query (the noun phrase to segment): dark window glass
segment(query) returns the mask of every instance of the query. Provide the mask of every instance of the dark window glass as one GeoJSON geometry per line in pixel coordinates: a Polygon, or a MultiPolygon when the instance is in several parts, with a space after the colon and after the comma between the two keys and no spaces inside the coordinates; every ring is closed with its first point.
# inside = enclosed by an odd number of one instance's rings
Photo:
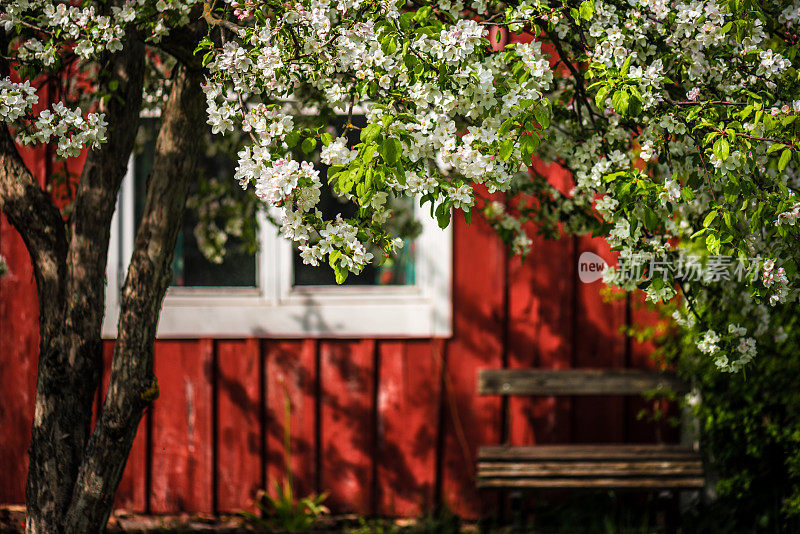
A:
{"type": "MultiPolygon", "coordinates": [[[[404,246],[394,257],[389,259],[381,266],[372,263],[366,266],[359,275],[350,274],[343,285],[361,286],[374,285],[413,285],[415,281],[414,259],[416,243],[412,238],[407,238],[404,246]]],[[[333,220],[340,212],[344,219],[353,217],[358,208],[354,203],[335,196],[326,179],[328,167],[319,161],[319,151],[309,156],[301,156],[313,160],[316,168],[320,170],[320,178],[323,184],[318,207],[326,220],[333,220]]],[[[337,286],[333,270],[329,267],[323,265],[319,267],[304,264],[299,252],[295,250],[293,258],[293,281],[295,286],[324,285],[337,286]]],[[[404,236],[412,236],[419,234],[419,228],[413,217],[413,203],[411,199],[396,199],[392,205],[393,216],[389,222],[393,235],[404,236]]],[[[331,133],[344,131],[345,118],[340,116],[331,121],[331,133]]],[[[359,140],[359,130],[348,131],[349,146],[354,146],[359,140]]],[[[353,125],[361,128],[366,125],[366,118],[362,116],[352,116],[353,125]]],[[[371,251],[377,260],[381,258],[382,252],[377,249],[371,251]]]]}
{"type": "MultiPolygon", "coordinates": [[[[416,242],[412,239],[406,239],[404,246],[394,257],[389,259],[381,266],[372,263],[366,266],[359,275],[350,274],[343,285],[413,285],[415,281],[415,267],[414,262],[416,242]]],[[[299,252],[295,250],[293,261],[295,286],[322,285],[337,285],[333,271],[330,267],[323,265],[319,267],[304,264],[299,252]]],[[[335,197],[327,185],[327,180],[322,179],[324,184],[320,198],[319,208],[327,219],[332,219],[340,212],[344,218],[351,217],[356,209],[355,204],[335,197]]],[[[393,218],[389,224],[399,229],[394,231],[394,235],[403,235],[414,232],[413,205],[410,199],[402,199],[393,206],[393,218]],[[400,229],[404,225],[410,229],[405,233],[400,229]]],[[[381,257],[382,252],[376,249],[371,251],[377,260],[381,257]]]]}
{"type": "MultiPolygon", "coordinates": [[[[256,287],[256,261],[255,254],[244,249],[243,240],[229,234],[225,248],[226,252],[221,263],[210,262],[201,252],[194,231],[199,217],[193,210],[187,208],[177,242],[174,260],[172,266],[174,275],[172,286],[189,287],[256,287]]],[[[136,226],[138,227],[144,207],[147,180],[152,171],[157,125],[155,120],[146,120],[142,126],[147,138],[134,160],[134,177],[136,226]]],[[[190,196],[197,191],[200,180],[213,177],[231,184],[230,195],[243,195],[244,193],[233,180],[235,169],[235,161],[226,154],[218,151],[212,155],[202,152],[198,164],[198,179],[193,182],[190,188],[190,196]]]]}

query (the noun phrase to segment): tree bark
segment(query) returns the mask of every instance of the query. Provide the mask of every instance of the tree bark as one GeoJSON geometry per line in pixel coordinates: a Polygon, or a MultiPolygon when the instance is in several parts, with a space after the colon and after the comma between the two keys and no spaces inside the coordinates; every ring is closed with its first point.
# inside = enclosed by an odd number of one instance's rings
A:
{"type": "MultiPolygon", "coordinates": [[[[100,332],[104,306],[105,270],[110,224],[117,194],[135,138],[143,86],[144,45],[129,36],[124,52],[109,57],[105,66],[110,74],[105,84],[118,82],[121,100],[112,99],[104,111],[110,123],[107,145],[89,153],[76,196],[69,240],[61,215],[36,182],[29,186],[29,196],[44,198],[50,205],[44,212],[50,217],[41,225],[58,233],[57,247],[47,247],[38,242],[27,245],[35,266],[47,262],[58,264],[54,275],[37,277],[40,320],[40,349],[35,412],[29,453],[30,464],[26,489],[27,512],[26,527],[29,532],[59,532],[68,507],[91,424],[92,400],[99,384],[100,332]]],[[[12,138],[4,128],[3,154],[16,153],[12,138]]],[[[26,219],[9,217],[10,221],[25,236],[26,219]]],[[[18,161],[17,184],[25,166],[18,161]]],[[[14,212],[4,205],[3,210],[8,216],[14,212]]]]}
{"type": "Polygon", "coordinates": [[[100,417],[87,444],[64,524],[64,531],[70,533],[102,532],[107,522],[117,488],[144,409],[158,396],[158,385],[153,373],[152,353],[158,319],[163,298],[172,279],[171,265],[178,233],[180,229],[190,182],[195,177],[197,157],[202,137],[197,133],[204,130],[204,97],[201,89],[202,73],[178,65],[174,71],[172,88],[162,116],[162,122],[157,141],[153,172],[150,178],[143,217],[137,232],[134,250],[121,297],[121,308],[109,387],[100,417]]]}
{"type": "MultiPolygon", "coordinates": [[[[37,379],[37,394],[32,434],[38,445],[30,448],[31,459],[29,473],[42,483],[41,497],[31,501],[34,515],[51,516],[60,505],[65,510],[67,496],[58,493],[61,477],[71,480],[70,468],[73,464],[71,454],[61,444],[72,440],[70,427],[54,423],[53,405],[57,403],[60,390],[59,380],[66,374],[64,354],[65,341],[62,335],[66,269],[67,241],[65,226],[61,214],[22,161],[8,128],[4,123],[0,129],[0,209],[22,237],[31,258],[37,287],[39,310],[39,373],[37,379]],[[47,463],[35,461],[47,457],[47,463]],[[48,390],[55,384],[56,388],[52,393],[48,390]]],[[[0,60],[0,78],[9,75],[9,64],[4,60],[0,60]]],[[[5,52],[8,45],[4,30],[0,35],[0,51],[5,52]]],[[[26,499],[31,503],[30,495],[26,490],[26,499]]]]}
{"type": "MultiPolygon", "coordinates": [[[[0,124],[0,209],[22,236],[32,260],[39,298],[40,348],[35,415],[33,421],[29,471],[26,489],[27,510],[26,531],[32,533],[103,532],[143,410],[158,396],[158,389],[152,370],[152,351],[161,304],[172,277],[171,264],[191,179],[195,176],[196,162],[205,122],[202,76],[196,58],[186,51],[188,67],[176,66],[169,98],[163,112],[152,177],[148,186],[146,203],[122,296],[118,339],[115,349],[108,392],[98,421],[90,437],[92,402],[99,383],[106,266],[111,219],[138,127],[144,76],[144,44],[134,35],[127,36],[123,51],[104,60],[106,73],[99,89],[119,86],[103,109],[109,124],[107,143],[89,154],[79,183],[70,224],[66,226],[61,214],[24,164],[8,129],[0,124]]],[[[9,63],[0,54],[0,78],[9,74],[9,63]]],[[[0,30],[0,52],[7,51],[6,33],[0,30]]]]}

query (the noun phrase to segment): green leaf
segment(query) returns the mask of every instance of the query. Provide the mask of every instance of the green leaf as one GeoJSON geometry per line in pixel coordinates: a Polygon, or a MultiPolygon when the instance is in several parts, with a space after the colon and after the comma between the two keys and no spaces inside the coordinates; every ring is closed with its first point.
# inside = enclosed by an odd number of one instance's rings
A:
{"type": "Polygon", "coordinates": [[[300,133],[296,131],[292,131],[285,136],[285,141],[288,146],[292,148],[296,146],[300,139],[300,133]]]}
{"type": "Polygon", "coordinates": [[[401,185],[405,185],[406,183],[406,177],[405,172],[401,167],[400,169],[399,166],[393,169],[394,175],[397,180],[401,185]]]}
{"type": "Polygon", "coordinates": [[[210,48],[214,45],[213,44],[212,42],[208,37],[204,37],[198,44],[195,50],[194,50],[193,54],[197,54],[199,51],[210,48]]]}
{"type": "Polygon", "coordinates": [[[721,244],[718,238],[713,234],[709,234],[706,238],[706,244],[707,248],[711,254],[718,254],[720,249],[721,244]]]}
{"type": "Polygon", "coordinates": [[[581,17],[588,21],[592,18],[594,11],[594,0],[584,0],[580,5],[580,9],[579,9],[581,17]]]}
{"type": "Polygon", "coordinates": [[[654,230],[658,227],[659,223],[659,219],[657,215],[650,207],[644,206],[644,221],[645,227],[649,230],[654,230]]]}
{"type": "Polygon", "coordinates": [[[727,160],[730,150],[730,146],[727,140],[721,138],[714,142],[713,148],[713,152],[716,156],[718,158],[723,161],[727,160]]]}
{"type": "Polygon", "coordinates": [[[595,97],[595,103],[597,107],[601,109],[605,107],[605,99],[608,93],[611,88],[610,86],[602,86],[598,91],[595,97]]]}
{"type": "Polygon", "coordinates": [[[615,92],[612,98],[612,103],[615,110],[619,114],[625,116],[627,113],[629,105],[629,95],[627,90],[623,89],[615,92]]]}
{"type": "Polygon", "coordinates": [[[513,151],[514,145],[513,140],[507,139],[500,143],[499,148],[499,155],[500,159],[504,160],[508,160],[511,155],[513,151]]]}
{"type": "Polygon", "coordinates": [[[333,250],[329,255],[328,262],[331,267],[335,267],[337,260],[341,257],[341,253],[342,254],[340,250],[333,250]]]}
{"type": "Polygon", "coordinates": [[[424,19],[428,18],[432,10],[432,6],[425,6],[416,11],[416,12],[413,16],[413,20],[417,22],[423,21],[424,19]]]}
{"type": "Polygon", "coordinates": [[[441,229],[445,229],[450,224],[451,216],[451,211],[449,205],[446,203],[441,203],[436,209],[435,213],[438,225],[441,229]]]}
{"type": "Polygon", "coordinates": [[[632,85],[627,87],[631,94],[631,99],[630,97],[628,111],[631,116],[636,116],[640,113],[642,109],[643,99],[637,88],[632,85]]]}
{"type": "Polygon", "coordinates": [[[400,17],[400,27],[404,30],[408,30],[410,26],[412,20],[415,16],[415,13],[411,11],[405,11],[400,17]]]}
{"type": "Polygon", "coordinates": [[[337,178],[337,183],[339,191],[344,194],[348,194],[352,189],[356,181],[352,177],[352,172],[345,171],[339,174],[337,178]]]}
{"type": "Polygon", "coordinates": [[[399,140],[392,138],[385,138],[381,144],[379,150],[379,152],[387,164],[394,166],[399,159],[402,152],[402,146],[399,140]]]}
{"type": "Polygon", "coordinates": [[[520,148],[522,152],[523,161],[526,165],[530,165],[530,160],[533,154],[538,147],[539,143],[539,139],[538,136],[527,134],[520,137],[520,148]]]}
{"type": "Polygon", "coordinates": [[[320,139],[322,143],[324,146],[328,146],[332,141],[333,137],[330,133],[326,132],[325,132],[321,134],[320,139]]]}
{"type": "Polygon", "coordinates": [[[374,144],[367,146],[364,150],[362,158],[362,166],[366,162],[372,161],[374,154],[378,147],[374,144]]]}
{"type": "Polygon", "coordinates": [[[382,40],[381,47],[383,52],[387,55],[393,55],[397,48],[397,41],[396,36],[392,34],[386,37],[382,40]]]}
{"type": "Polygon", "coordinates": [[[510,131],[515,125],[515,118],[513,117],[508,119],[503,122],[498,130],[498,135],[503,136],[510,132],[510,131]]]}
{"type": "Polygon", "coordinates": [[[632,54],[627,57],[627,58],[620,69],[620,76],[625,77],[626,77],[631,64],[633,55],[632,54]]]}
{"type": "Polygon", "coordinates": [[[537,121],[542,127],[544,129],[548,128],[550,124],[550,119],[549,115],[547,111],[541,107],[534,108],[534,115],[537,121]]]}
{"type": "Polygon", "coordinates": [[[703,226],[707,228],[711,225],[718,215],[718,211],[714,210],[710,212],[709,212],[705,218],[703,222],[703,226]]]}
{"type": "Polygon", "coordinates": [[[785,169],[791,158],[791,149],[785,149],[781,154],[778,164],[778,169],[780,173],[785,169]]]}
{"type": "Polygon", "coordinates": [[[349,271],[345,268],[338,264],[334,267],[334,271],[336,283],[340,285],[344,283],[349,275],[349,271]]]}
{"type": "Polygon", "coordinates": [[[301,149],[305,154],[309,154],[315,150],[317,143],[316,139],[312,138],[306,138],[301,145],[301,149]]]}
{"type": "Polygon", "coordinates": [[[381,125],[373,123],[374,124],[370,124],[361,130],[360,136],[360,140],[365,143],[369,143],[375,139],[381,130],[381,125]]]}
{"type": "Polygon", "coordinates": [[[625,171],[618,171],[604,176],[604,178],[603,178],[605,182],[611,182],[627,174],[627,172],[625,171]]]}
{"type": "Polygon", "coordinates": [[[772,145],[767,149],[766,154],[771,154],[787,146],[781,143],[777,143],[772,145]]]}

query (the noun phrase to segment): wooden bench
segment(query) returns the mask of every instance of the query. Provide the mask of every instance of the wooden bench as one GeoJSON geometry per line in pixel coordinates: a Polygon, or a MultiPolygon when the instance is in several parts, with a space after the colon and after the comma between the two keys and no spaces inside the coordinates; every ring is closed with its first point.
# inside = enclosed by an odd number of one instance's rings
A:
{"type": "MultiPolygon", "coordinates": [[[[484,446],[479,449],[477,468],[477,484],[479,488],[497,488],[520,489],[526,488],[689,489],[701,489],[705,484],[701,456],[689,446],[652,444],[581,445],[508,446],[484,446]]],[[[686,385],[671,375],[643,370],[563,370],[502,369],[480,371],[478,389],[480,395],[542,395],[546,396],[583,395],[639,395],[649,391],[669,388],[676,393],[686,393],[686,385]]]]}

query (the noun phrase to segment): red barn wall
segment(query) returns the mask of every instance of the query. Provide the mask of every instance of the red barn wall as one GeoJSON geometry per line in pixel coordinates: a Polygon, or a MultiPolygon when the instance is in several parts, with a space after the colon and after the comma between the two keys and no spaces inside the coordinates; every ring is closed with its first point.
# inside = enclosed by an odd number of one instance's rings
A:
{"type": "MultiPolygon", "coordinates": [[[[477,397],[476,374],[483,368],[648,367],[651,347],[632,342],[620,333],[620,327],[643,316],[624,300],[606,303],[600,295],[602,283],[580,284],[576,272],[579,253],[589,250],[609,258],[608,247],[600,240],[574,237],[551,243],[538,238],[526,263],[510,258],[490,228],[476,218],[470,227],[459,217],[454,218],[453,337],[448,339],[165,340],[156,342],[154,358],[161,394],[142,419],[117,496],[117,507],[133,511],[159,513],[233,511],[251,508],[255,492],[291,475],[297,494],[329,491],[328,506],[336,512],[376,513],[393,516],[417,516],[441,503],[466,518],[489,512],[498,502],[492,493],[477,494],[474,483],[474,460],[479,445],[501,443],[614,442],[655,440],[657,430],[674,441],[677,432],[635,420],[643,401],[619,398],[517,398],[477,397]],[[284,431],[290,436],[290,454],[284,448],[284,431]]],[[[22,241],[6,220],[0,215],[0,253],[8,262],[10,274],[0,279],[0,503],[22,503],[34,400],[38,346],[36,293],[31,266],[22,241]]],[[[23,151],[25,162],[41,181],[51,173],[45,147],[23,151]]],[[[108,378],[113,342],[104,343],[105,381],[97,396],[99,406],[108,378]]],[[[569,177],[551,169],[551,181],[566,190],[569,177]]]]}
{"type": "MultiPolygon", "coordinates": [[[[479,495],[474,486],[474,459],[479,445],[500,443],[613,442],[654,440],[657,429],[634,418],[640,404],[620,398],[515,398],[477,397],[476,378],[480,368],[533,367],[547,368],[648,366],[648,347],[629,342],[619,331],[634,316],[625,300],[606,304],[600,296],[601,282],[580,284],[576,270],[579,253],[590,250],[609,257],[607,246],[600,240],[574,237],[551,243],[538,238],[526,263],[509,257],[491,229],[476,218],[470,227],[457,217],[454,224],[453,335],[450,339],[163,340],[156,343],[154,359],[161,395],[143,417],[117,497],[117,506],[128,510],[157,513],[236,511],[251,508],[255,492],[287,477],[287,460],[297,493],[329,491],[328,505],[336,512],[376,513],[393,516],[417,516],[441,503],[466,518],[488,512],[498,501],[489,494],[479,495]],[[288,401],[289,458],[283,445],[288,401]]],[[[0,253],[7,259],[11,274],[0,279],[0,503],[23,503],[34,395],[38,338],[35,284],[24,244],[5,219],[0,217],[0,253]]],[[[23,153],[30,168],[41,178],[47,174],[41,149],[23,153]]],[[[105,383],[114,342],[105,342],[105,383]]],[[[551,179],[565,185],[569,178],[555,170],[551,179]]],[[[663,434],[674,439],[676,433],[662,428],[663,434]]]]}

